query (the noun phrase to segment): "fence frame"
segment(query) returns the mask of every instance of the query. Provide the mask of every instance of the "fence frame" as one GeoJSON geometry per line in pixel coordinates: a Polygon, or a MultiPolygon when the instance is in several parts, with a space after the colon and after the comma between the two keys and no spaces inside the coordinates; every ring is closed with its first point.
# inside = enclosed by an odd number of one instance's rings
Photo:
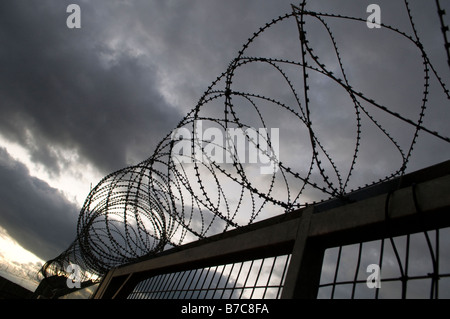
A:
{"type": "Polygon", "coordinates": [[[187,270],[286,254],[292,254],[281,298],[288,299],[313,299],[317,298],[324,254],[327,248],[373,240],[450,226],[450,160],[443,163],[408,174],[390,181],[374,185],[354,192],[348,195],[345,200],[335,199],[309,206],[305,208],[278,216],[165,251],[157,255],[144,258],[133,263],[111,269],[104,277],[92,298],[96,299],[125,299],[140,281],[155,275],[187,270]]]}

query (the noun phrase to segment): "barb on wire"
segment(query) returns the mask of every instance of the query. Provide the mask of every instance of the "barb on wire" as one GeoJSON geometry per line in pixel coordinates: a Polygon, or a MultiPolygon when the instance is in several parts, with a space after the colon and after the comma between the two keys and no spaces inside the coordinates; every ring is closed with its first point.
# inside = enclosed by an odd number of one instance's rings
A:
{"type": "Polygon", "coordinates": [[[441,30],[443,34],[444,42],[444,47],[446,51],[448,62],[449,68],[450,66],[450,44],[448,40],[447,32],[449,31],[449,27],[445,24],[444,20],[444,16],[447,12],[445,10],[441,9],[440,1],[436,0],[436,4],[438,12],[440,22],[441,26],[441,30]]]}

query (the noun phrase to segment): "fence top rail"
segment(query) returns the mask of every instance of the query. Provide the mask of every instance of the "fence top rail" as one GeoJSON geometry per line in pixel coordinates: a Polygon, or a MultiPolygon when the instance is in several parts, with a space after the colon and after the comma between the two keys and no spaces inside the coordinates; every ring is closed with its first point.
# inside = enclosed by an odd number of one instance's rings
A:
{"type": "MultiPolygon", "coordinates": [[[[370,186],[348,194],[345,198],[337,198],[321,202],[314,205],[313,214],[319,214],[332,211],[339,212],[346,210],[349,205],[357,203],[370,198],[375,198],[381,195],[385,195],[391,191],[403,189],[416,184],[432,180],[445,175],[450,175],[450,160],[442,163],[413,172],[388,182],[370,186]]],[[[274,243],[282,241],[295,240],[297,222],[307,207],[294,211],[273,217],[245,226],[189,243],[166,250],[155,255],[144,256],[136,260],[132,263],[121,265],[118,269],[126,267],[141,262],[158,258],[180,252],[189,250],[209,244],[226,240],[240,236],[257,231],[264,235],[264,229],[268,229],[273,226],[282,224],[286,225],[290,223],[291,227],[285,228],[284,232],[275,238],[274,243]]],[[[326,219],[324,215],[321,219],[326,219]]],[[[275,233],[274,229],[271,233],[275,233]]],[[[318,235],[319,231],[315,234],[318,235]]]]}

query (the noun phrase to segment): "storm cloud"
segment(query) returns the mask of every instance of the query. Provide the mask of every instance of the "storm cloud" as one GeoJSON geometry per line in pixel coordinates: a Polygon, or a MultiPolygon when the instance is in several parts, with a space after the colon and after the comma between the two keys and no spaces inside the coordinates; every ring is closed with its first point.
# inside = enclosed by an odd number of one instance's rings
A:
{"type": "MultiPolygon", "coordinates": [[[[44,1],[39,3],[26,1],[8,1],[1,4],[1,21],[0,42],[3,43],[0,56],[0,62],[3,66],[0,78],[0,97],[2,101],[1,133],[25,146],[30,150],[33,160],[41,163],[54,173],[61,173],[63,159],[58,152],[59,147],[74,149],[85,159],[92,162],[104,173],[121,168],[138,159],[145,159],[169,128],[174,125],[182,115],[164,101],[155,84],[156,68],[145,59],[121,46],[114,50],[101,39],[95,37],[101,19],[94,17],[92,26],[88,22],[78,32],[65,27],[65,2],[44,1]]],[[[89,21],[87,13],[84,20],[89,21]]]]}
{"type": "Polygon", "coordinates": [[[22,164],[11,157],[4,148],[0,148],[0,174],[1,178],[0,191],[0,201],[2,205],[0,212],[0,224],[8,231],[9,235],[16,239],[22,246],[44,260],[54,258],[72,242],[76,234],[77,207],[66,199],[61,192],[51,187],[46,183],[29,175],[28,169],[22,164]]]}

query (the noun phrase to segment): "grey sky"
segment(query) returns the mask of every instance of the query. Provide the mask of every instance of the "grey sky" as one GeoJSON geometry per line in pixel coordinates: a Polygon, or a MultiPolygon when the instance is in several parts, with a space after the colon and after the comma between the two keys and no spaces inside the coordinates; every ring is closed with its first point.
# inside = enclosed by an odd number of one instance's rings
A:
{"type": "MultiPolygon", "coordinates": [[[[0,2],[0,135],[6,140],[20,145],[27,150],[31,160],[55,179],[76,170],[75,174],[83,174],[83,167],[90,165],[102,176],[145,159],[151,155],[158,142],[169,133],[195,104],[213,80],[224,71],[250,36],[272,19],[291,11],[290,1],[215,1],[200,0],[178,1],[146,1],[108,0],[102,1],[9,0],[0,2]],[[66,8],[71,3],[79,3],[82,13],[82,29],[67,29],[66,24],[66,8]],[[76,157],[67,156],[67,150],[76,157]]],[[[359,91],[413,120],[418,118],[423,87],[423,68],[419,51],[405,39],[384,30],[369,30],[363,23],[330,21],[350,83],[359,91]]],[[[0,145],[0,202],[0,224],[23,246],[44,259],[51,258],[66,248],[75,236],[79,204],[69,201],[61,190],[50,186],[50,182],[33,177],[29,169],[4,145],[0,145]]],[[[354,111],[345,92],[323,78],[312,74],[311,83],[312,116],[320,139],[344,173],[354,148],[354,111]]],[[[350,186],[357,187],[381,177],[398,168],[398,156],[392,146],[366,118],[358,166],[350,186]]],[[[411,7],[421,41],[444,82],[450,83],[450,76],[435,6],[426,1],[411,0],[411,7]]],[[[297,127],[288,114],[275,109],[263,108],[268,127],[282,127],[280,153],[282,161],[301,171],[310,159],[304,152],[305,130],[297,127]]],[[[296,24],[281,23],[259,38],[248,51],[249,55],[301,60],[296,24]]],[[[245,66],[237,76],[234,89],[259,93],[290,103],[292,99],[286,87],[278,86],[278,73],[245,66]]],[[[450,137],[448,101],[433,78],[424,126],[450,137]]],[[[448,144],[422,133],[410,163],[413,170],[446,160],[450,157],[448,144]]],[[[336,1],[311,1],[311,10],[363,17],[367,17],[366,8],[371,1],[340,0],[336,1]]],[[[413,34],[402,1],[380,1],[382,22],[413,34]]],[[[332,54],[330,41],[319,24],[312,22],[307,28],[314,50],[328,66],[336,67],[336,56],[332,54]]],[[[414,131],[411,127],[388,117],[377,110],[370,111],[406,149],[414,131]]],[[[208,112],[223,116],[223,109],[212,108],[208,112]]],[[[450,15],[450,3],[443,4],[450,15]]],[[[242,107],[240,115],[250,117],[242,107]]],[[[290,75],[301,70],[292,68],[290,75]]]]}

